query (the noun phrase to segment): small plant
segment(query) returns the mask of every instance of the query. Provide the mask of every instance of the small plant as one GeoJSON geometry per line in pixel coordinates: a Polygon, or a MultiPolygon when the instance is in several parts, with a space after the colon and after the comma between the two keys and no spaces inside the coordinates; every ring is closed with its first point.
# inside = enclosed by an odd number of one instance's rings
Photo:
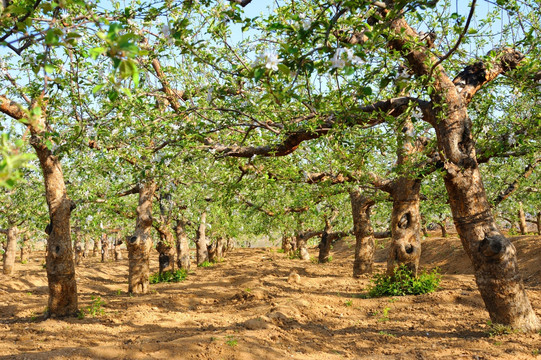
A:
{"type": "Polygon", "coordinates": [[[249,293],[253,290],[251,288],[247,288],[243,290],[247,293],[249,293]]]}
{"type": "Polygon", "coordinates": [[[238,342],[233,336],[228,336],[225,338],[229,339],[226,341],[226,344],[232,347],[233,347],[237,346],[238,342]]]}
{"type": "Polygon", "coordinates": [[[206,261],[202,262],[202,263],[197,266],[199,267],[209,267],[213,266],[213,263],[212,263],[208,261],[206,261]]]}
{"type": "Polygon", "coordinates": [[[389,321],[389,315],[388,317],[389,310],[392,308],[388,307],[385,307],[382,312],[382,318],[381,316],[378,320],[378,322],[384,322],[389,321]]]}
{"type": "Polygon", "coordinates": [[[346,300],[348,301],[344,301],[346,302],[344,303],[346,307],[351,307],[353,304],[352,300],[346,300]]]}
{"type": "MultiPolygon", "coordinates": [[[[187,275],[188,275],[185,269],[178,269],[173,272],[169,271],[168,271],[161,273],[156,273],[152,274],[149,278],[149,283],[154,284],[165,282],[180,282],[186,279],[187,275]]],[[[203,264],[199,265],[202,266],[203,264]]]]}
{"type": "Polygon", "coordinates": [[[328,256],[327,260],[328,262],[332,262],[333,261],[333,257],[332,256],[328,256]]]}
{"type": "Polygon", "coordinates": [[[284,253],[285,252],[284,249],[280,248],[275,251],[278,253],[284,253]]]}
{"type": "Polygon", "coordinates": [[[431,273],[423,272],[416,277],[415,277],[409,269],[406,266],[402,265],[396,269],[393,275],[389,276],[385,274],[376,274],[371,281],[372,285],[368,289],[370,297],[394,296],[415,295],[429,293],[435,291],[439,286],[441,276],[438,271],[438,269],[434,269],[431,273]]]}
{"type": "Polygon", "coordinates": [[[95,297],[96,296],[91,296],[91,305],[90,305],[84,309],[81,309],[78,314],[78,318],[81,319],[85,318],[87,314],[88,315],[94,317],[105,314],[105,310],[101,307],[106,303],[99,296],[95,297]]]}
{"type": "Polygon", "coordinates": [[[122,290],[118,289],[116,292],[116,295],[119,296],[122,294],[122,290]]]}
{"type": "Polygon", "coordinates": [[[300,250],[294,250],[296,251],[292,251],[288,256],[288,258],[292,260],[296,259],[300,259],[300,250]]]}
{"type": "Polygon", "coordinates": [[[23,260],[22,259],[21,264],[27,264],[28,262],[28,260],[23,260]]]}
{"type": "Polygon", "coordinates": [[[491,338],[492,337],[500,335],[507,335],[516,333],[517,331],[509,326],[501,324],[493,323],[489,320],[487,323],[488,329],[488,334],[491,338]]]}
{"type": "Polygon", "coordinates": [[[391,337],[395,337],[395,335],[387,332],[385,331],[380,331],[379,334],[382,335],[391,337]]]}

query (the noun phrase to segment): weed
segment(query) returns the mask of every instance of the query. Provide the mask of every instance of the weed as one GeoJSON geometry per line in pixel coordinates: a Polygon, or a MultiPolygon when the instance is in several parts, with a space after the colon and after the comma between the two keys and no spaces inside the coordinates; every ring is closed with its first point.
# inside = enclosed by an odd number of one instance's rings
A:
{"type": "Polygon", "coordinates": [[[202,263],[197,266],[199,267],[209,267],[213,266],[213,263],[212,263],[208,261],[206,261],[202,262],[202,263]]]}
{"type": "Polygon", "coordinates": [[[539,349],[535,349],[532,351],[532,355],[534,356],[537,356],[541,353],[539,349]]]}
{"type": "Polygon", "coordinates": [[[78,318],[81,319],[85,318],[87,314],[88,315],[94,317],[105,314],[105,310],[101,307],[106,303],[99,296],[95,297],[96,296],[91,296],[91,305],[85,308],[80,310],[78,314],[78,318]]]}
{"type": "Polygon", "coordinates": [[[34,295],[30,292],[27,292],[26,294],[27,296],[31,296],[34,295]]]}
{"type": "Polygon", "coordinates": [[[518,331],[509,326],[501,324],[493,323],[489,320],[487,323],[488,329],[488,334],[491,338],[492,337],[500,335],[506,335],[513,334],[517,332],[518,331]]]}
{"type": "Polygon", "coordinates": [[[294,250],[296,251],[292,251],[288,256],[288,258],[292,260],[295,259],[300,259],[300,250],[294,250]]]}
{"type": "Polygon", "coordinates": [[[395,337],[395,335],[387,332],[385,331],[380,331],[379,334],[382,335],[386,336],[395,337]]]}
{"type": "Polygon", "coordinates": [[[116,292],[116,295],[119,296],[122,294],[122,290],[118,289],[116,292]]]}
{"type": "Polygon", "coordinates": [[[278,253],[284,253],[285,252],[284,249],[280,248],[275,251],[278,253]]]}
{"type": "Polygon", "coordinates": [[[23,260],[22,259],[21,264],[27,264],[28,262],[28,260],[23,260]]]}
{"type": "MultiPolygon", "coordinates": [[[[187,275],[188,275],[185,269],[178,269],[173,272],[169,271],[168,271],[161,273],[156,273],[152,274],[149,278],[149,283],[154,284],[165,282],[180,282],[186,279],[187,275]]],[[[199,265],[202,266],[203,264],[199,265]]]]}
{"type": "Polygon", "coordinates": [[[243,290],[247,293],[250,293],[252,291],[251,288],[247,288],[243,290]]]}
{"type": "Polygon", "coordinates": [[[233,336],[228,336],[225,338],[229,339],[226,341],[226,344],[232,347],[233,347],[237,346],[238,342],[233,336]]]}
{"type": "Polygon", "coordinates": [[[392,308],[388,307],[385,307],[382,312],[382,318],[381,316],[378,320],[378,322],[384,322],[389,321],[389,315],[388,317],[389,310],[392,308]]]}
{"type": "Polygon", "coordinates": [[[423,272],[416,277],[412,273],[408,268],[402,265],[396,269],[393,275],[389,276],[385,274],[376,274],[371,281],[372,285],[368,289],[370,297],[393,296],[416,295],[428,293],[435,291],[439,286],[441,276],[438,271],[438,268],[429,273],[423,272]]]}
{"type": "Polygon", "coordinates": [[[334,261],[333,260],[333,257],[332,256],[328,256],[328,257],[327,261],[330,262],[334,261]]]}
{"type": "Polygon", "coordinates": [[[350,307],[351,307],[353,303],[352,300],[348,300],[344,302],[345,306],[350,307]]]}
{"type": "Polygon", "coordinates": [[[390,298],[388,301],[391,303],[393,303],[399,300],[397,299],[399,298],[390,298]]]}

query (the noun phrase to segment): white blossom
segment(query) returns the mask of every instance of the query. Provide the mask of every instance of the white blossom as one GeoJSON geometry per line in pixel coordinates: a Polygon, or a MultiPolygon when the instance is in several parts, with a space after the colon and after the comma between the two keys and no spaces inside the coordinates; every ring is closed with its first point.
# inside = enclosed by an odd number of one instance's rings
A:
{"type": "Polygon", "coordinates": [[[278,69],[278,64],[284,59],[278,58],[278,54],[275,51],[271,50],[265,50],[264,53],[257,57],[255,65],[259,65],[260,63],[264,63],[266,68],[275,71],[279,70],[278,69]]]}
{"type": "Polygon", "coordinates": [[[86,219],[87,222],[91,222],[93,219],[92,215],[88,215],[86,219]]]}
{"type": "Polygon", "coordinates": [[[416,106],[411,113],[411,116],[421,120],[423,117],[422,111],[418,108],[416,106]]]}
{"type": "Polygon", "coordinates": [[[363,59],[357,56],[353,56],[351,60],[350,60],[352,65],[357,66],[361,65],[363,63],[363,59]]]}
{"type": "Polygon", "coordinates": [[[171,32],[170,28],[168,24],[164,24],[162,27],[162,32],[164,36],[165,37],[169,39],[171,36],[171,32]]]}
{"type": "Polygon", "coordinates": [[[303,29],[303,30],[307,31],[308,30],[311,28],[312,20],[306,17],[307,16],[303,13],[302,12],[299,16],[300,20],[301,18],[301,22],[303,29]]]}
{"type": "Polygon", "coordinates": [[[511,133],[508,138],[507,140],[508,144],[512,146],[513,145],[516,143],[516,140],[513,133],[511,133]]]}

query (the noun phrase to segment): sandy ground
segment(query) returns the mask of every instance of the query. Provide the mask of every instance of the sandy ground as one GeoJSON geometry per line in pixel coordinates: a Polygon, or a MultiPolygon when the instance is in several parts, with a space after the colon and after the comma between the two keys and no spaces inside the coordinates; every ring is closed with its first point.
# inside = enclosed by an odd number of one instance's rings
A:
{"type": "MultiPolygon", "coordinates": [[[[390,298],[363,299],[370,278],[352,279],[353,239],[346,239],[334,247],[332,262],[323,265],[289,259],[274,249],[235,249],[224,261],[211,267],[194,269],[183,283],[151,285],[151,294],[131,297],[127,295],[127,261],[100,263],[97,258],[86,259],[77,270],[80,308],[87,309],[99,297],[104,304],[95,307],[105,313],[61,320],[43,318],[47,300],[46,274],[42,266],[44,253],[34,253],[29,264],[17,264],[15,277],[0,275],[0,359],[531,359],[541,352],[541,336],[537,334],[491,335],[487,314],[476,288],[469,264],[456,238],[431,237],[424,241],[422,266],[429,270],[438,265],[444,274],[440,290],[432,294],[390,298]],[[299,282],[292,281],[294,271],[301,277],[299,282]]],[[[541,311],[541,246],[539,237],[526,236],[513,238],[530,299],[539,316],[541,311]]],[[[385,241],[380,241],[376,258],[378,271],[383,271],[385,264],[385,241]]],[[[157,253],[154,254],[150,269],[157,272],[157,253]]]]}

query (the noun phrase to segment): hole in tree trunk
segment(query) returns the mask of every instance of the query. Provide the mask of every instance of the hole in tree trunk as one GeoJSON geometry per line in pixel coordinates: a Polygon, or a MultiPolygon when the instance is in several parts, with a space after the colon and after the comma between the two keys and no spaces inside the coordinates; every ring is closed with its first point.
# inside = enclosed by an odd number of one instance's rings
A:
{"type": "Polygon", "coordinates": [[[398,225],[399,228],[404,229],[408,228],[411,221],[411,216],[409,212],[405,214],[400,218],[398,225]]]}
{"type": "Polygon", "coordinates": [[[60,246],[56,246],[55,251],[56,254],[59,254],[60,250],[60,246]]]}
{"type": "Polygon", "coordinates": [[[409,254],[413,253],[414,249],[414,247],[410,244],[408,244],[405,248],[406,253],[409,254]]]}
{"type": "Polygon", "coordinates": [[[129,242],[133,244],[134,243],[137,241],[137,237],[135,236],[133,236],[129,238],[129,242]]]}

